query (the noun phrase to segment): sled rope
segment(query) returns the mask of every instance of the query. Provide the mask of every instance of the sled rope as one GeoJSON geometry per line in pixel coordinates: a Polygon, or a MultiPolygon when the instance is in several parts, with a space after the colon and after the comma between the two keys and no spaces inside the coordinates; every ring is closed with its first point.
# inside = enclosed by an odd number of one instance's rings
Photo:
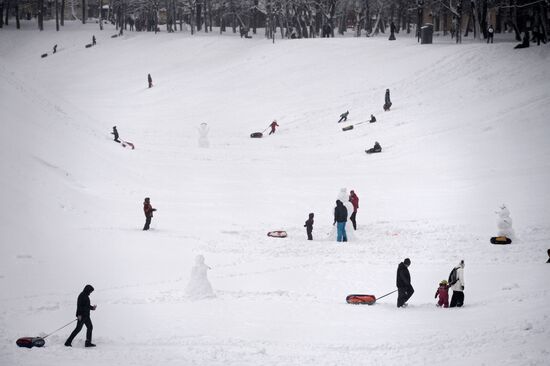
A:
{"type": "Polygon", "coordinates": [[[41,338],[44,339],[55,333],[60,330],[68,326],[74,322],[78,320],[79,319],[75,319],[65,325],[54,331],[41,338]]]}
{"type": "Polygon", "coordinates": [[[382,296],[377,298],[377,300],[378,300],[389,295],[395,293],[393,292],[397,292],[399,290],[395,290],[382,296]]]}

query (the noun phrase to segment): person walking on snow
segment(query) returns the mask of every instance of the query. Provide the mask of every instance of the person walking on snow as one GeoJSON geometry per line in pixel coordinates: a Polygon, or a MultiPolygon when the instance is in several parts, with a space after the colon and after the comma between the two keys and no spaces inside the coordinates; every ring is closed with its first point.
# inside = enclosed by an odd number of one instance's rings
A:
{"type": "Polygon", "coordinates": [[[443,280],[439,283],[439,287],[436,291],[434,299],[435,297],[436,299],[439,295],[439,300],[437,304],[438,307],[442,307],[447,308],[449,307],[449,303],[448,292],[449,288],[447,280],[443,280]]]}
{"type": "Polygon", "coordinates": [[[150,74],[148,74],[148,84],[149,86],[147,87],[151,88],[153,87],[152,78],[150,74]]]}
{"type": "Polygon", "coordinates": [[[90,311],[96,310],[97,305],[91,306],[89,296],[95,290],[92,286],[88,284],[79,295],[77,301],[77,309],[76,313],[77,319],[77,323],[76,327],[66,341],[64,345],[68,347],[72,347],[72,342],[77,335],[81,330],[84,325],[87,327],[86,336],[85,347],[95,347],[96,345],[92,343],[92,335],[93,325],[90,318],[90,311]]]}
{"type": "Polygon", "coordinates": [[[398,308],[407,306],[407,302],[414,293],[414,289],[411,284],[411,280],[410,275],[408,268],[410,266],[411,262],[409,258],[407,258],[398,265],[397,273],[396,278],[396,285],[398,289],[398,293],[397,306],[398,308]]]}
{"type": "Polygon", "coordinates": [[[347,112],[341,114],[340,116],[340,120],[337,122],[339,123],[343,121],[347,121],[347,118],[349,114],[349,111],[345,111],[347,112]]]}
{"type": "Polygon", "coordinates": [[[359,207],[359,199],[354,190],[351,190],[350,193],[349,198],[349,202],[351,202],[353,206],[353,212],[350,217],[350,222],[351,220],[354,230],[356,230],[357,229],[356,218],[357,211],[359,207]]]}
{"type": "Polygon", "coordinates": [[[489,25],[488,29],[487,30],[487,43],[493,43],[494,31],[494,29],[492,25],[489,25]]]}
{"type": "Polygon", "coordinates": [[[275,120],[270,124],[271,130],[269,134],[270,135],[275,133],[276,131],[276,127],[279,127],[279,125],[278,125],[276,120],[275,120]]]}
{"type": "Polygon", "coordinates": [[[549,258],[548,259],[546,263],[550,263],[550,249],[548,249],[547,252],[549,258]]]}
{"type": "Polygon", "coordinates": [[[310,213],[309,216],[308,220],[305,221],[305,223],[304,227],[306,227],[306,229],[308,240],[313,240],[312,235],[313,226],[314,222],[314,213],[310,213]]]}
{"type": "Polygon", "coordinates": [[[94,45],[95,47],[96,43],[96,39],[94,34],[92,37],[92,45],[94,45]]]}
{"type": "Polygon", "coordinates": [[[456,275],[457,281],[450,286],[453,292],[450,304],[450,308],[457,307],[462,307],[464,302],[464,290],[465,286],[464,277],[464,267],[465,265],[464,260],[461,260],[458,266],[455,267],[456,271],[456,275]]]}
{"type": "Polygon", "coordinates": [[[113,132],[110,133],[114,135],[114,141],[118,142],[118,143],[122,142],[119,140],[119,134],[117,130],[117,127],[115,126],[113,126],[113,132]]]}
{"type": "Polygon", "coordinates": [[[388,89],[386,89],[385,96],[385,103],[383,107],[384,109],[384,111],[389,111],[392,105],[392,103],[390,99],[390,90],[388,89]]]}
{"type": "Polygon", "coordinates": [[[336,206],[334,210],[334,221],[333,225],[337,224],[337,242],[347,242],[347,237],[345,228],[348,214],[347,209],[341,201],[337,199],[336,206]]]}
{"type": "Polygon", "coordinates": [[[144,206],[143,208],[146,219],[145,225],[143,229],[144,231],[149,230],[151,222],[152,216],[153,218],[153,212],[157,210],[151,206],[149,197],[146,197],[144,201],[144,206]]]}

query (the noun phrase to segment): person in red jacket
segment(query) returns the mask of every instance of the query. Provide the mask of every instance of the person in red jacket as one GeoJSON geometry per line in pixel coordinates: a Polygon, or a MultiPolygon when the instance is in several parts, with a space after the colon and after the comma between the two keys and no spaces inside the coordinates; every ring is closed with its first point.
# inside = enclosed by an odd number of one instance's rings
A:
{"type": "Polygon", "coordinates": [[[146,197],[144,201],[144,212],[146,219],[145,225],[143,229],[144,231],[149,229],[153,215],[153,212],[157,210],[151,206],[149,197],[146,197]]]}
{"type": "Polygon", "coordinates": [[[449,308],[449,297],[448,293],[449,287],[447,280],[443,280],[439,283],[439,287],[436,291],[434,299],[435,297],[436,299],[439,295],[439,299],[437,305],[439,307],[449,308]]]}
{"type": "Polygon", "coordinates": [[[357,229],[356,218],[357,211],[359,207],[359,199],[354,190],[351,190],[350,193],[349,198],[349,202],[351,202],[353,206],[353,212],[350,217],[350,222],[351,220],[354,230],[356,230],[357,229]]]}
{"type": "Polygon", "coordinates": [[[269,134],[270,135],[274,133],[275,133],[276,129],[276,127],[279,127],[279,125],[278,125],[276,120],[275,120],[270,124],[271,130],[269,134]]]}

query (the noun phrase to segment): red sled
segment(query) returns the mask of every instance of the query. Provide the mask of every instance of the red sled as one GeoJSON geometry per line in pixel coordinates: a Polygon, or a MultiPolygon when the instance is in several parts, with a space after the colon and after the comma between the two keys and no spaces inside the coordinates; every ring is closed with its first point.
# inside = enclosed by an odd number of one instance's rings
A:
{"type": "Polygon", "coordinates": [[[271,237],[280,238],[286,238],[287,236],[287,232],[285,231],[272,231],[267,233],[267,236],[271,237]]]}
{"type": "Polygon", "coordinates": [[[372,305],[376,302],[376,298],[374,295],[362,294],[351,294],[346,297],[346,302],[349,304],[368,305],[372,305]]]}
{"type": "Polygon", "coordinates": [[[36,347],[43,347],[45,344],[45,340],[41,337],[22,337],[17,340],[16,343],[19,347],[29,348],[36,347]]]}

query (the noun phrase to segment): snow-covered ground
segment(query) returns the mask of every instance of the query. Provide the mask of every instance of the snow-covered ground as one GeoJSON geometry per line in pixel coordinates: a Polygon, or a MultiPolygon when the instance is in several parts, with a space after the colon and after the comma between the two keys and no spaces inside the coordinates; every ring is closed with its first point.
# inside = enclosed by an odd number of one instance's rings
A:
{"type": "Polygon", "coordinates": [[[550,330],[550,265],[545,264],[550,241],[550,46],[513,50],[514,42],[505,34],[491,45],[470,40],[461,45],[437,36],[433,45],[419,45],[414,38],[399,34],[395,43],[385,37],[288,40],[242,39],[231,34],[132,33],[113,39],[114,29],[70,23],[58,34],[50,22],[42,33],[27,24],[20,32],[11,25],[0,30],[0,188],[3,196],[0,214],[0,365],[7,365],[398,365],[548,365],[550,330]],[[14,345],[18,337],[45,335],[74,319],[77,296],[86,284],[93,284],[92,303],[99,305],[93,315],[95,349],[84,349],[84,330],[68,349],[63,344],[73,324],[47,338],[45,348],[23,349],[14,345]],[[332,209],[341,188],[354,189],[361,199],[355,240],[339,245],[332,238],[332,209]],[[368,293],[380,296],[395,289],[395,268],[406,256],[411,258],[412,283],[416,291],[407,309],[397,309],[395,293],[371,306],[354,306],[344,303],[347,293],[368,293]],[[460,309],[436,309],[435,289],[460,259],[465,259],[465,306],[460,309]],[[198,254],[205,257],[216,298],[193,300],[184,292],[198,254]],[[518,240],[506,247],[488,244],[498,230],[495,212],[504,202],[509,208],[518,240]],[[157,208],[150,232],[142,232],[144,196],[157,208]],[[274,135],[251,140],[250,133],[263,131],[274,118],[281,126],[274,135]],[[116,124],[122,139],[135,143],[136,150],[120,148],[109,133],[116,124]],[[315,212],[314,241],[307,241],[303,224],[310,212],[315,212]],[[210,148],[199,148],[199,127],[208,122],[210,148]],[[392,111],[383,113],[384,89],[391,89],[392,111]],[[361,124],[344,133],[341,127],[367,120],[372,112],[379,122],[361,124]],[[269,230],[287,230],[286,240],[266,237],[269,230]],[[383,153],[368,155],[363,152],[379,140],[383,153]],[[335,123],[343,111],[350,110],[348,123],[335,123]],[[94,33],[98,46],[85,49],[94,33]],[[154,88],[147,89],[147,73],[153,77],[154,88]]]}

